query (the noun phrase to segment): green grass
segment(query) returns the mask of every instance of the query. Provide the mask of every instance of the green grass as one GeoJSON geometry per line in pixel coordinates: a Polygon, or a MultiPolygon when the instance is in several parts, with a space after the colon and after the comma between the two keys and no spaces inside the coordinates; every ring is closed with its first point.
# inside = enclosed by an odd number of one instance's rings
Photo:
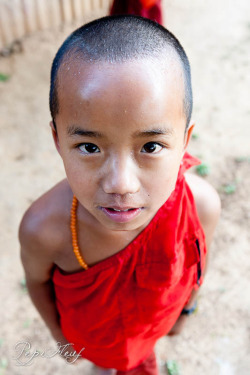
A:
{"type": "Polygon", "coordinates": [[[7,368],[8,364],[8,362],[7,358],[3,357],[0,359],[0,368],[3,369],[7,368]]]}
{"type": "Polygon", "coordinates": [[[29,319],[26,319],[23,323],[23,328],[28,328],[30,326],[31,322],[29,319]]]}
{"type": "Polygon", "coordinates": [[[27,291],[26,279],[24,278],[20,281],[20,285],[23,293],[27,293],[28,289],[27,291]]]}
{"type": "Polygon", "coordinates": [[[178,364],[175,360],[168,360],[166,363],[166,367],[168,374],[169,375],[180,375],[180,372],[178,364]]]}
{"type": "Polygon", "coordinates": [[[199,134],[197,133],[193,133],[192,135],[192,139],[196,140],[197,139],[199,138],[199,134]]]}
{"type": "Polygon", "coordinates": [[[0,73],[0,82],[5,82],[9,80],[10,77],[11,76],[3,73],[0,73]]]}
{"type": "Polygon", "coordinates": [[[196,170],[197,174],[203,177],[204,177],[210,174],[210,168],[208,164],[204,163],[201,164],[196,167],[196,170]]]}
{"type": "Polygon", "coordinates": [[[224,188],[222,188],[224,193],[228,195],[233,194],[236,192],[236,183],[229,183],[231,184],[227,184],[222,187],[224,188]]]}
{"type": "Polygon", "coordinates": [[[250,157],[246,156],[242,156],[240,157],[236,157],[235,160],[237,163],[248,162],[250,162],[250,157]]]}

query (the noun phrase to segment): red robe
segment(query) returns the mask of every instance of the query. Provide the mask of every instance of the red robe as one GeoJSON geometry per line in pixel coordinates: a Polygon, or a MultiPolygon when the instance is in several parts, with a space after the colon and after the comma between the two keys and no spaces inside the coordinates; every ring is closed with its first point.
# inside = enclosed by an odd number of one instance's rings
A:
{"type": "Polygon", "coordinates": [[[170,331],[190,297],[192,290],[198,288],[202,281],[202,274],[204,269],[206,249],[204,233],[199,220],[192,193],[184,178],[184,172],[191,166],[199,164],[199,160],[186,153],[180,167],[175,189],[169,198],[158,211],[146,228],[125,248],[113,255],[99,262],[88,269],[72,274],[65,274],[56,266],[53,276],[57,308],[60,315],[62,331],[69,342],[73,343],[77,352],[84,348],[82,356],[102,367],[113,368],[123,371],[129,370],[137,366],[149,355],[158,339],[170,331]]]}

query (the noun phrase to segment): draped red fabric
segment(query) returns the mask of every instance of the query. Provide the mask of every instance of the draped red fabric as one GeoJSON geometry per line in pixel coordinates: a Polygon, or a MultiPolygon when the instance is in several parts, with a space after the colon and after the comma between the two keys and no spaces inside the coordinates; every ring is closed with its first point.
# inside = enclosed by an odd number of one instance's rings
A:
{"type": "Polygon", "coordinates": [[[163,20],[162,17],[161,0],[114,0],[110,10],[110,15],[122,15],[126,14],[137,15],[147,18],[162,24],[163,20]]]}
{"type": "Polygon", "coordinates": [[[189,300],[192,290],[201,286],[205,261],[206,247],[204,233],[200,223],[192,193],[184,177],[185,170],[200,163],[197,159],[186,153],[181,164],[175,189],[169,198],[158,211],[146,228],[125,248],[92,266],[86,271],[81,271],[71,274],[65,274],[59,268],[55,266],[53,277],[57,307],[59,313],[62,330],[65,336],[78,352],[83,350],[80,355],[101,367],[114,368],[122,372],[132,370],[141,365],[143,369],[143,374],[155,375],[154,356],[148,357],[153,350],[157,340],[169,332],[178,318],[183,308],[189,300]],[[147,373],[144,369],[151,367],[152,371],[147,373]]]}

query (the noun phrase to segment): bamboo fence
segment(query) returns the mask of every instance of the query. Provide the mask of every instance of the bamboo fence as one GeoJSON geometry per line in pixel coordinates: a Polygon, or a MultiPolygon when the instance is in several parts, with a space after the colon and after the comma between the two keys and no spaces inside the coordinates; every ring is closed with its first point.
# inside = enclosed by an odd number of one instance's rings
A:
{"type": "Polygon", "coordinates": [[[0,52],[7,50],[14,44],[20,42],[22,38],[39,30],[51,29],[55,29],[66,24],[79,21],[79,25],[82,19],[94,12],[102,10],[103,14],[107,14],[112,1],[110,0],[0,0],[0,52]]]}

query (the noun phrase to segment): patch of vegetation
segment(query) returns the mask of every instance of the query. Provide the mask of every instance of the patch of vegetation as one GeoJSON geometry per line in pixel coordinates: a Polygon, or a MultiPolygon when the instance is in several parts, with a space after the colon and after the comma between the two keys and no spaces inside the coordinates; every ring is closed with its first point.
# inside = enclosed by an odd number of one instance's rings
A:
{"type": "Polygon", "coordinates": [[[235,160],[235,162],[240,163],[246,162],[250,162],[250,157],[248,156],[240,156],[242,157],[237,157],[233,160],[235,160]]]}
{"type": "Polygon", "coordinates": [[[9,80],[10,79],[10,75],[4,74],[5,73],[0,73],[0,82],[5,82],[9,80]]]}
{"type": "Polygon", "coordinates": [[[26,319],[23,324],[23,328],[28,328],[30,326],[31,322],[29,319],[26,319]]]}
{"type": "Polygon", "coordinates": [[[192,135],[192,139],[197,140],[199,138],[199,134],[197,133],[193,133],[192,135]]]}
{"type": "Polygon", "coordinates": [[[5,370],[8,366],[8,362],[7,358],[3,357],[1,357],[0,360],[0,375],[4,375],[5,374],[5,370]]]}
{"type": "Polygon", "coordinates": [[[169,375],[180,375],[180,372],[178,364],[175,360],[168,360],[166,363],[166,367],[168,374],[169,375]]]}
{"type": "Polygon", "coordinates": [[[20,284],[21,288],[24,293],[27,293],[27,289],[26,280],[24,277],[20,282],[20,284]]]}
{"type": "Polygon", "coordinates": [[[225,185],[224,185],[222,189],[224,193],[230,195],[228,194],[232,194],[235,193],[236,189],[237,188],[236,183],[230,183],[225,185]]]}
{"type": "Polygon", "coordinates": [[[196,170],[197,174],[203,177],[204,177],[210,174],[210,168],[208,164],[204,163],[201,164],[196,167],[196,170]]]}

